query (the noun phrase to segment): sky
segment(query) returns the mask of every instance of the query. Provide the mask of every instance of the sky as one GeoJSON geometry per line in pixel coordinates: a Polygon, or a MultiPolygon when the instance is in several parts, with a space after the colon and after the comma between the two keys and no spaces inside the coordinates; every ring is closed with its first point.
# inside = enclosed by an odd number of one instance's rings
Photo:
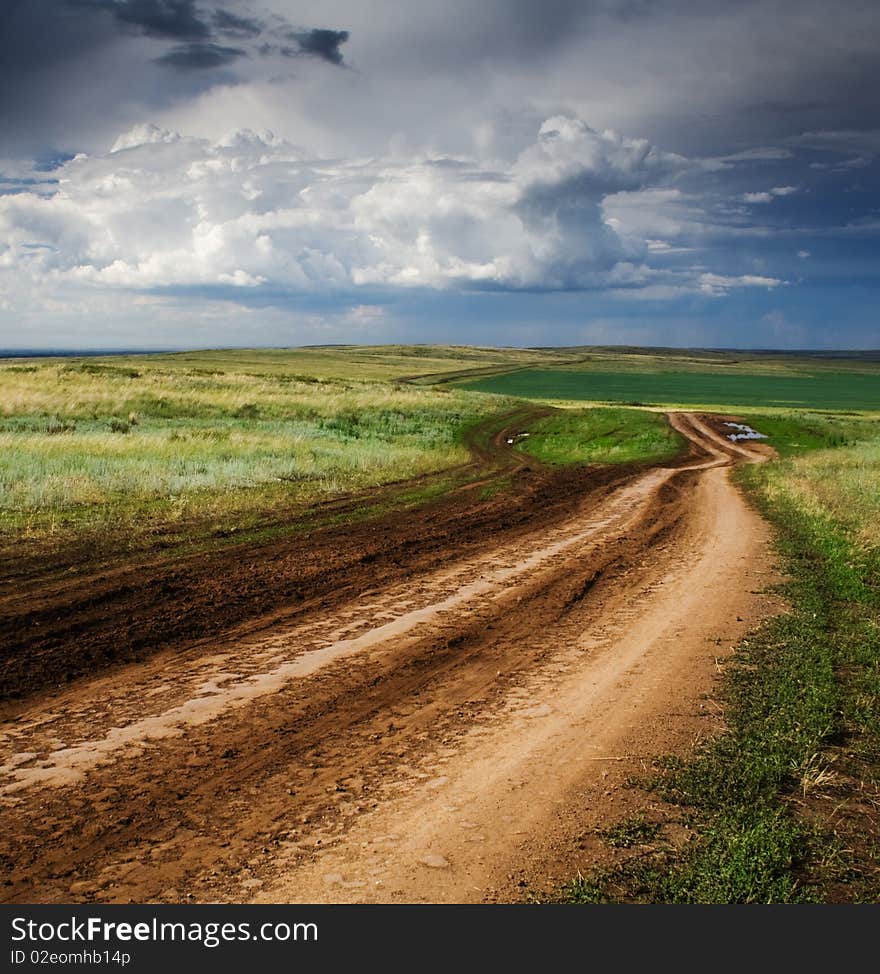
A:
{"type": "Polygon", "coordinates": [[[880,348],[880,3],[868,0],[407,0],[5,0],[0,15],[0,349],[140,349],[404,342],[540,346],[598,344],[771,348],[880,348]]]}

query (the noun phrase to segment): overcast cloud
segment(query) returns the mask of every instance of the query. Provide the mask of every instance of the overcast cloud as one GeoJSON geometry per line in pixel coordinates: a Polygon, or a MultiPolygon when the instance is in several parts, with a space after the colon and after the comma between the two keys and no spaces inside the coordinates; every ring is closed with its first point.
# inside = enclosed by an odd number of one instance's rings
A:
{"type": "Polygon", "coordinates": [[[880,8],[870,2],[745,2],[502,0],[393,3],[389,0],[223,0],[6,0],[0,43],[0,347],[190,345],[387,339],[509,341],[543,344],[598,341],[821,346],[838,343],[880,347],[876,315],[880,132],[876,102],[880,8]]]}

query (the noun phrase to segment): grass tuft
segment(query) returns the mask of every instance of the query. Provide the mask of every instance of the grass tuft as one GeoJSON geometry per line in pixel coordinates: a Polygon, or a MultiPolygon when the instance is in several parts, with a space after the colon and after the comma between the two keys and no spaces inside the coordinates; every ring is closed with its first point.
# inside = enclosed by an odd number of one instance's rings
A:
{"type": "Polygon", "coordinates": [[[640,816],[636,816],[624,820],[606,829],[598,830],[598,834],[611,848],[628,848],[653,841],[661,831],[661,825],[656,822],[651,822],[640,816]]]}

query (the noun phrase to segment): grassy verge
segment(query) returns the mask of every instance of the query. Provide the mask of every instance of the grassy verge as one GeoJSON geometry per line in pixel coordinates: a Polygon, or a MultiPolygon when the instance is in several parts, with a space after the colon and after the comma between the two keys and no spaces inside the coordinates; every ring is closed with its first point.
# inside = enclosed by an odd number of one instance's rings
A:
{"type": "Polygon", "coordinates": [[[547,464],[590,463],[617,463],[639,461],[663,461],[675,456],[686,446],[683,438],[670,428],[663,415],[638,409],[597,407],[590,409],[570,409],[551,415],[533,425],[528,438],[521,441],[517,447],[547,464]]]}
{"type": "Polygon", "coordinates": [[[752,425],[767,436],[770,443],[782,458],[791,458],[815,451],[843,447],[849,447],[872,439],[880,429],[877,419],[858,415],[836,412],[815,412],[778,410],[771,413],[740,409],[737,414],[743,416],[752,425]]]}
{"type": "MultiPolygon", "coordinates": [[[[667,802],[667,824],[686,825],[691,840],[677,845],[662,838],[646,843],[618,868],[572,882],[561,898],[573,902],[689,902],[752,903],[822,901],[877,901],[880,896],[880,831],[876,822],[880,799],[880,540],[880,440],[875,440],[794,456],[779,463],[741,469],[740,476],[749,493],[775,525],[789,580],[785,587],[791,609],[742,643],[726,671],[722,695],[727,718],[727,732],[703,747],[691,761],[666,761],[661,774],[646,784],[667,802]]],[[[809,434],[828,441],[840,432],[810,420],[799,432],[790,416],[786,433],[805,443],[809,434]]]]}

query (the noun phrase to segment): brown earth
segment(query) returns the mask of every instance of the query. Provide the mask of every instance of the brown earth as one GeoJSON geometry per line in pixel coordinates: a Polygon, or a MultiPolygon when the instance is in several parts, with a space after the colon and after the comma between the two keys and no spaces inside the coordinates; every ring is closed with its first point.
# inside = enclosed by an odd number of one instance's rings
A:
{"type": "Polygon", "coordinates": [[[623,783],[660,752],[685,751],[719,723],[710,698],[718,661],[754,622],[771,611],[767,529],[727,478],[731,462],[764,459],[767,448],[732,445],[706,417],[674,413],[670,421],[693,445],[685,462],[653,469],[546,471],[505,446],[525,417],[515,416],[489,440],[479,463],[492,472],[426,507],[323,529],[260,547],[239,546],[188,559],[27,581],[0,599],[4,684],[13,697],[3,706],[0,853],[4,901],[507,901],[556,887],[595,859],[588,836],[633,802],[623,783]],[[487,499],[481,491],[501,470],[510,488],[487,499]]]}
{"type": "MultiPolygon", "coordinates": [[[[287,617],[346,600],[365,588],[443,563],[450,551],[489,546],[499,535],[528,530],[538,511],[548,523],[567,514],[576,500],[620,482],[633,471],[624,468],[548,470],[507,445],[507,440],[549,411],[543,407],[528,406],[490,418],[469,431],[467,441],[473,460],[462,467],[288,512],[287,534],[268,543],[228,543],[187,555],[162,552],[135,557],[123,550],[118,557],[96,556],[87,546],[21,558],[9,550],[0,561],[0,700],[11,702],[47,688],[55,689],[107,666],[142,661],[159,649],[218,634],[246,620],[268,625],[267,614],[279,610],[287,617]],[[401,511],[404,496],[443,481],[441,499],[401,511]],[[495,485],[506,488],[486,501],[481,492],[495,485]]],[[[8,712],[0,701],[0,717],[8,712]]]]}

